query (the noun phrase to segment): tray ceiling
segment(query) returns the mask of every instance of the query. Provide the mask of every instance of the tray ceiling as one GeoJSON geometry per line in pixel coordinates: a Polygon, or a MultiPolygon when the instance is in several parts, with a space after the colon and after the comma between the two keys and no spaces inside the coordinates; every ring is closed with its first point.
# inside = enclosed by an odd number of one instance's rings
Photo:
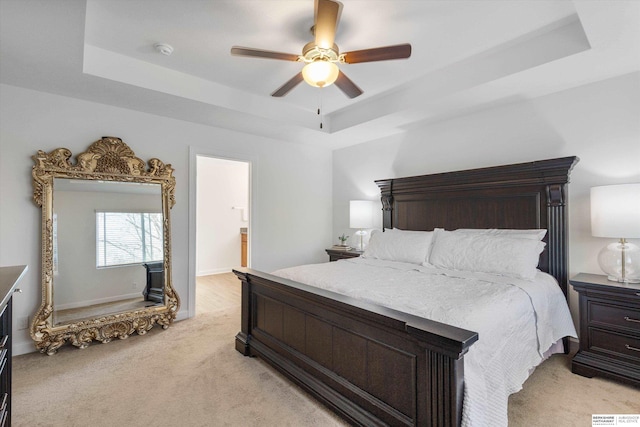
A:
{"type": "Polygon", "coordinates": [[[365,91],[361,97],[349,99],[335,87],[317,89],[302,83],[284,98],[271,98],[270,93],[301,70],[300,63],[230,56],[232,44],[299,54],[304,44],[312,40],[313,0],[222,1],[218,0],[142,0],[120,1],[91,0],[5,1],[0,1],[1,82],[274,138],[337,148],[400,132],[417,124],[453,116],[515,99],[531,98],[639,70],[640,66],[640,6],[639,2],[505,1],[397,1],[345,0],[336,40],[341,52],[408,42],[414,47],[411,59],[340,66],[342,70],[365,91]],[[169,57],[159,54],[152,45],[168,42],[175,50],[169,57]],[[315,113],[321,105],[322,119],[315,113]]]}

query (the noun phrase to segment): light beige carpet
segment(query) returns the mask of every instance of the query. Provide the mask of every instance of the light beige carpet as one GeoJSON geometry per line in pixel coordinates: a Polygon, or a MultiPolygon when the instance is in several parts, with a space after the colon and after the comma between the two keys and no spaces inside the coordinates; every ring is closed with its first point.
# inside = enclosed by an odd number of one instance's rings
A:
{"type": "MultiPolygon", "coordinates": [[[[53,357],[36,353],[18,356],[13,359],[13,426],[308,426],[339,426],[346,425],[332,413],[258,359],[244,357],[234,349],[234,336],[238,332],[240,316],[237,306],[229,308],[204,310],[200,308],[195,318],[175,323],[167,330],[155,328],[145,336],[135,336],[107,344],[95,343],[83,351],[66,345],[53,357]]],[[[640,413],[640,389],[597,378],[587,379],[570,373],[568,356],[556,355],[539,367],[527,381],[523,390],[511,397],[509,405],[509,426],[591,426],[591,413],[640,413]]]]}
{"type": "Polygon", "coordinates": [[[28,354],[14,358],[12,417],[13,426],[227,426],[342,426],[335,416],[258,360],[246,358],[234,350],[234,337],[239,329],[239,310],[231,309],[224,312],[201,314],[195,318],[175,323],[167,331],[156,327],[145,336],[135,336],[105,344],[95,343],[83,350],[68,346],[62,347],[56,355],[28,354]]]}

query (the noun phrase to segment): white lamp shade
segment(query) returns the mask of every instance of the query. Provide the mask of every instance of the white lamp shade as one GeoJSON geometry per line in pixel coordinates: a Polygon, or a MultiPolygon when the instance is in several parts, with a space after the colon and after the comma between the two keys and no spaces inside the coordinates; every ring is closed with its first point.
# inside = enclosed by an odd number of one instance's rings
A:
{"type": "Polygon", "coordinates": [[[352,200],[350,203],[350,228],[363,229],[368,229],[373,227],[373,201],[352,200]]]}
{"type": "Polygon", "coordinates": [[[613,185],[595,187],[591,188],[591,223],[592,235],[596,237],[625,238],[640,238],[640,183],[633,183],[629,184],[613,185]]]}
{"type": "Polygon", "coordinates": [[[316,87],[325,87],[330,85],[335,82],[339,74],[339,69],[335,63],[323,60],[317,60],[304,66],[302,70],[302,74],[305,81],[309,84],[316,87]]]}

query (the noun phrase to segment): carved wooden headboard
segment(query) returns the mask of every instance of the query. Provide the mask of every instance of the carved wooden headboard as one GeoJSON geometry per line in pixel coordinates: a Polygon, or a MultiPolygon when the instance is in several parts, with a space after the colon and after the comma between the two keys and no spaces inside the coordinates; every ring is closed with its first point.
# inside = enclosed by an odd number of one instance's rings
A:
{"type": "Polygon", "coordinates": [[[553,275],[566,295],[568,279],[567,202],[567,187],[570,172],[579,159],[573,156],[561,158],[509,165],[436,174],[375,181],[380,188],[383,213],[383,227],[410,230],[432,230],[439,227],[450,230],[461,228],[501,228],[522,229],[545,228],[549,231],[543,240],[548,244],[540,257],[539,268],[553,275]]]}

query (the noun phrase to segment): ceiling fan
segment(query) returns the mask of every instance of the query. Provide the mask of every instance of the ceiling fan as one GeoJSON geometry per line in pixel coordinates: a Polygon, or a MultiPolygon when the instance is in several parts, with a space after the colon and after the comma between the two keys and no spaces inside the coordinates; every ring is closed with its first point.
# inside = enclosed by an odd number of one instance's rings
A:
{"type": "Polygon", "coordinates": [[[338,68],[337,63],[344,63],[351,64],[387,60],[409,58],[411,54],[411,44],[402,44],[340,53],[338,47],[334,42],[336,31],[343,4],[333,0],[315,0],[315,6],[314,25],[311,32],[315,35],[315,40],[305,45],[302,50],[302,55],[291,54],[245,47],[235,46],[231,48],[231,55],[302,62],[306,64],[300,72],[270,95],[276,97],[282,97],[304,80],[309,84],[316,87],[326,87],[333,83],[350,98],[355,98],[364,92],[338,68]]]}

